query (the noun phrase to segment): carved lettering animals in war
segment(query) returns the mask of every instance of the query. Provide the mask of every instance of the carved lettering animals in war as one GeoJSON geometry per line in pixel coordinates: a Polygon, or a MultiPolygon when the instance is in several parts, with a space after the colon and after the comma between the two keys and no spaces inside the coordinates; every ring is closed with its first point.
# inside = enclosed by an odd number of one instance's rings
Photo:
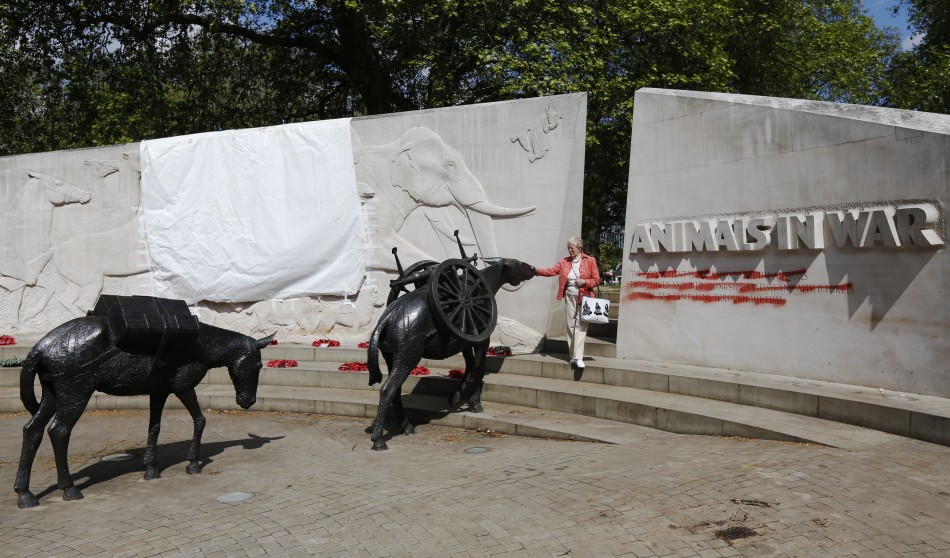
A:
{"type": "Polygon", "coordinates": [[[194,422],[194,435],[188,454],[187,473],[194,474],[200,472],[199,453],[202,433],[205,423],[194,388],[212,367],[227,367],[236,391],[236,403],[246,410],[255,403],[261,363],[261,351],[274,336],[257,340],[239,333],[200,323],[188,313],[184,302],[148,297],[104,297],[100,301],[94,315],[73,319],[53,329],[34,346],[23,363],[20,380],[21,400],[31,415],[23,429],[23,445],[14,487],[20,509],[38,506],[38,499],[29,489],[31,468],[47,424],[54,452],[59,488],[63,490],[65,501],[84,497],[71,479],[67,461],[67,453],[71,432],[95,391],[118,396],[150,395],[150,420],[144,460],[146,479],[160,478],[156,463],[156,448],[163,408],[169,395],[174,394],[189,412],[194,422]],[[43,390],[39,403],[34,391],[34,381],[37,376],[43,390]]]}
{"type": "Polygon", "coordinates": [[[870,248],[877,246],[892,248],[921,247],[927,248],[943,246],[943,240],[936,229],[941,209],[931,202],[919,202],[867,207],[862,209],[845,209],[829,208],[802,213],[789,212],[784,214],[737,217],[701,218],[686,220],[643,222],[636,224],[631,241],[630,254],[663,252],[676,253],[699,251],[755,251],[767,249],[774,242],[779,250],[824,250],[826,245],[825,228],[837,247],[870,248]]]}

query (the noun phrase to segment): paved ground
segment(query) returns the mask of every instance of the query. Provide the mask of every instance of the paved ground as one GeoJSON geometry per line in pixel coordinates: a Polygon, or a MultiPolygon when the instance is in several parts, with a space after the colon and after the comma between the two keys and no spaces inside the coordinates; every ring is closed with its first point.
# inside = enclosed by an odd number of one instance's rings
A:
{"type": "Polygon", "coordinates": [[[680,435],[644,429],[641,441],[624,445],[561,442],[464,431],[428,425],[419,426],[417,436],[391,439],[389,452],[371,452],[365,421],[322,416],[236,412],[209,412],[203,454],[210,459],[201,475],[186,476],[183,461],[192,426],[185,413],[167,413],[159,449],[164,478],[147,482],[142,479],[140,460],[148,418],[144,411],[87,412],[74,432],[71,450],[72,472],[86,499],[65,503],[53,486],[55,479],[48,438],[35,465],[32,486],[43,504],[31,510],[18,510],[12,487],[25,415],[0,415],[0,484],[8,490],[0,501],[0,556],[373,556],[531,557],[664,556],[702,557],[763,556],[950,556],[950,448],[898,438],[854,452],[818,446],[680,435]],[[220,503],[216,497],[239,490],[256,496],[241,503],[220,503]],[[126,451],[136,454],[136,461],[104,462],[101,457],[126,451]],[[490,449],[484,453],[465,453],[476,446],[490,449]]]}

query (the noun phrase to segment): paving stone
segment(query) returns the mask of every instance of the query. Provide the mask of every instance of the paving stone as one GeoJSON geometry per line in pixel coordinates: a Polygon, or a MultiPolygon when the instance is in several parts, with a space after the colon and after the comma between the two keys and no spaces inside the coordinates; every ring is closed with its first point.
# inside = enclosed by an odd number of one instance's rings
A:
{"type": "MultiPolygon", "coordinates": [[[[143,482],[140,461],[106,464],[97,458],[128,449],[141,453],[148,419],[144,411],[90,411],[76,427],[70,445],[74,479],[81,479],[85,500],[65,503],[56,488],[49,441],[45,440],[33,470],[32,489],[42,495],[39,509],[18,511],[12,490],[0,503],[0,554],[14,556],[339,556],[343,557],[632,556],[734,557],[739,556],[941,556],[950,551],[950,534],[945,526],[950,513],[948,447],[897,437],[845,450],[813,445],[652,432],[615,445],[500,436],[422,424],[416,436],[393,438],[388,452],[371,452],[365,419],[258,412],[209,413],[204,440],[205,474],[190,477],[183,469],[192,426],[185,412],[169,411],[165,415],[158,454],[162,480],[143,482]],[[234,491],[254,492],[256,498],[236,504],[220,504],[215,497],[234,491]],[[727,541],[717,531],[746,526],[759,534],[727,541]],[[477,445],[492,449],[486,454],[466,454],[461,450],[477,445]]],[[[0,415],[0,486],[12,486],[25,415],[0,415]]]]}

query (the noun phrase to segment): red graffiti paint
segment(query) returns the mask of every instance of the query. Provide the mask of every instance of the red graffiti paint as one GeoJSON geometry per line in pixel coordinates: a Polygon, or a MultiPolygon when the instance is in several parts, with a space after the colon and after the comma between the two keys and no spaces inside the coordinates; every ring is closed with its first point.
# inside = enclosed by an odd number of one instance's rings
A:
{"type": "Polygon", "coordinates": [[[680,291],[695,290],[703,292],[709,292],[715,290],[730,290],[742,293],[775,291],[793,293],[846,293],[853,292],[854,285],[850,282],[832,285],[812,285],[808,284],[788,285],[779,285],[775,286],[741,282],[731,283],[722,282],[698,283],[687,282],[683,283],[672,282],[668,283],[645,281],[634,281],[627,284],[628,289],[664,290],[676,290],[680,291]]]}
{"type": "Polygon", "coordinates": [[[631,301],[640,300],[678,301],[683,300],[706,303],[729,302],[736,304],[740,304],[749,303],[758,305],[765,304],[779,306],[785,305],[788,302],[784,299],[776,297],[761,297],[729,295],[703,295],[681,294],[658,294],[646,292],[633,292],[628,294],[626,298],[631,301]]]}
{"type": "Polygon", "coordinates": [[[759,296],[759,293],[772,293],[785,295],[802,294],[831,294],[854,293],[853,283],[827,284],[794,284],[790,282],[807,278],[806,269],[765,273],[754,270],[715,272],[710,269],[691,271],[677,271],[635,272],[636,279],[625,284],[626,301],[647,300],[673,302],[678,301],[784,306],[787,302],[786,296],[759,296]],[[689,278],[694,281],[676,281],[689,278]]]}
{"type": "Polygon", "coordinates": [[[756,270],[730,271],[726,272],[722,271],[715,272],[710,269],[687,271],[677,271],[673,270],[650,272],[636,272],[635,275],[647,279],[655,279],[684,278],[688,277],[703,280],[719,280],[724,278],[739,277],[746,279],[777,279],[781,281],[789,281],[793,278],[806,276],[807,269],[802,269],[790,271],[782,271],[771,273],[764,273],[756,270]]]}

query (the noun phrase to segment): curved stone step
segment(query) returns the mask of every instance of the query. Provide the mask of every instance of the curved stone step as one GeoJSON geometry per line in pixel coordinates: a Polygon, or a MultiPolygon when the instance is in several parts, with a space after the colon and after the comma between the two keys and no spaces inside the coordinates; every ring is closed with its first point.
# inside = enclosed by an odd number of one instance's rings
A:
{"type": "MultiPolygon", "coordinates": [[[[771,410],[858,426],[950,446],[950,400],[913,394],[902,394],[850,385],[703,367],[618,359],[596,356],[588,357],[583,373],[572,370],[564,355],[541,355],[533,354],[504,358],[492,357],[487,360],[488,372],[503,372],[489,377],[488,382],[500,390],[515,391],[519,388],[494,377],[515,376],[560,380],[565,384],[552,390],[570,392],[574,383],[622,387],[742,405],[755,409],[771,410]]],[[[366,350],[353,347],[326,349],[297,345],[278,345],[264,350],[264,359],[297,358],[300,366],[295,369],[266,369],[262,375],[262,384],[291,385],[348,389],[368,389],[365,373],[337,373],[339,363],[353,361],[366,362],[366,350]]],[[[440,382],[436,377],[452,368],[464,368],[464,360],[458,356],[436,361],[425,360],[421,363],[436,373],[426,378],[422,392],[431,392],[440,382]]],[[[18,386],[19,369],[0,369],[0,386],[18,386]]],[[[227,383],[227,373],[219,368],[208,376],[227,383]]],[[[406,393],[416,390],[419,380],[411,377],[403,388],[406,393]]],[[[454,385],[441,381],[443,391],[454,389],[454,385]]],[[[28,348],[17,345],[16,350],[25,355],[28,348]]],[[[528,399],[518,399],[519,404],[532,405],[528,399]]],[[[498,394],[499,399],[511,395],[498,394]]]]}
{"type": "MultiPolygon", "coordinates": [[[[487,428],[507,433],[550,437],[612,441],[603,437],[589,436],[575,429],[562,430],[560,424],[587,424],[596,420],[600,431],[611,431],[608,425],[628,424],[676,433],[743,437],[793,442],[807,442],[845,448],[880,443],[889,439],[884,433],[820,419],[702,398],[623,387],[512,374],[488,375],[483,393],[483,403],[518,408],[517,415],[534,417],[534,423],[518,422],[503,426],[488,421],[500,421],[496,414],[449,413],[447,394],[454,390],[457,380],[436,376],[412,377],[403,385],[404,401],[407,408],[423,413],[424,421],[437,420],[440,424],[469,428],[487,428]],[[559,420],[548,424],[538,413],[557,413],[559,420]]],[[[374,417],[378,403],[378,392],[366,385],[367,374],[326,370],[270,369],[262,376],[255,410],[301,412],[354,416],[374,417]],[[331,385],[352,387],[323,387],[331,385]]],[[[238,409],[226,370],[215,370],[197,390],[202,408],[238,409]]],[[[148,397],[119,397],[96,393],[90,402],[89,409],[144,409],[148,407],[148,397]]],[[[22,411],[17,388],[1,388],[0,393],[0,412],[22,411]]],[[[170,398],[169,405],[178,406],[178,402],[170,398]]]]}
{"type": "MultiPolygon", "coordinates": [[[[485,432],[567,440],[620,444],[633,443],[659,435],[652,429],[636,425],[548,410],[543,410],[499,403],[484,402],[484,413],[448,412],[444,396],[404,394],[403,401],[412,422],[416,425],[430,423],[485,432]]],[[[375,417],[378,404],[378,393],[374,391],[322,388],[308,388],[261,385],[259,389],[257,402],[250,412],[287,412],[323,414],[367,418],[367,427],[375,417]]],[[[236,404],[231,386],[211,384],[198,387],[197,392],[202,409],[232,410],[243,412],[236,404]]],[[[96,393],[89,402],[86,410],[148,409],[149,401],[147,396],[120,397],[96,393]]],[[[0,412],[22,412],[17,391],[7,388],[0,388],[0,412]]],[[[176,398],[169,398],[165,408],[182,409],[181,403],[176,398]]],[[[143,425],[143,434],[148,426],[143,425]]]]}
{"type": "MultiPolygon", "coordinates": [[[[616,358],[616,343],[614,338],[601,338],[588,335],[585,344],[585,350],[586,356],[616,358]]],[[[563,355],[567,356],[569,352],[568,342],[566,337],[546,338],[543,345],[543,354],[563,355]]]]}

